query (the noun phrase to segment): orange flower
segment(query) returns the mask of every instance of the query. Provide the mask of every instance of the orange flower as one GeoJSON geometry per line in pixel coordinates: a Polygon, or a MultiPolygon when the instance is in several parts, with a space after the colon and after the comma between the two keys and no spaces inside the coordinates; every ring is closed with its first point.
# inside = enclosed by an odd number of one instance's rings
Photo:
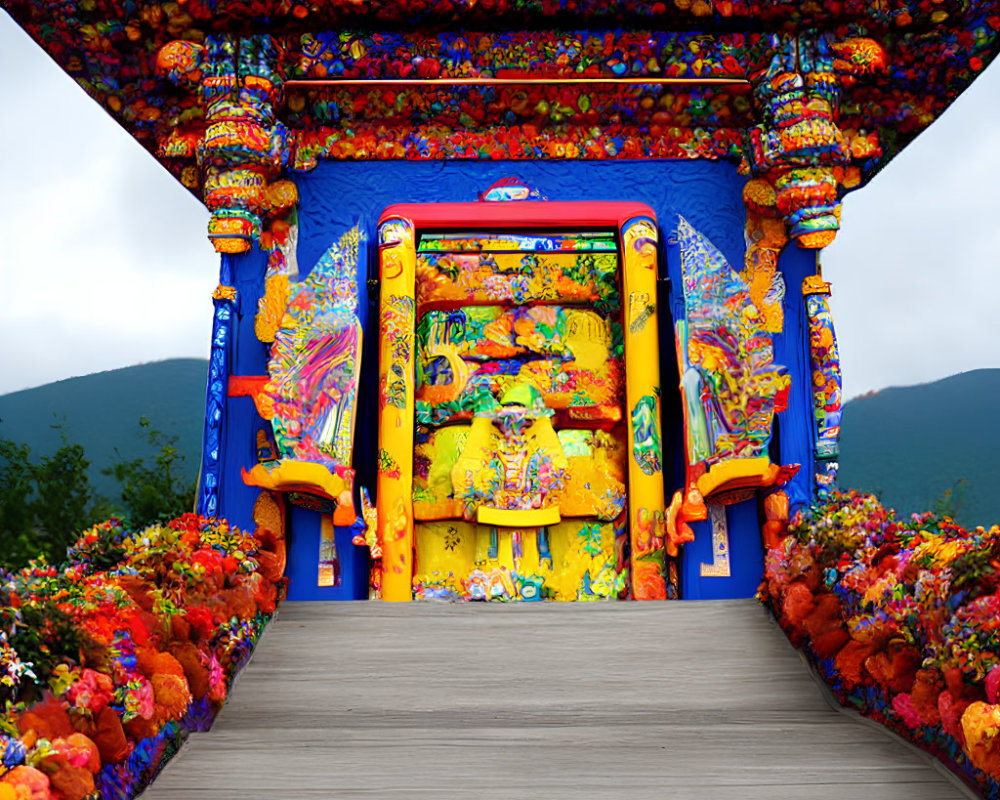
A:
{"type": "Polygon", "coordinates": [[[92,720],[82,716],[76,716],[74,723],[80,732],[86,734],[96,745],[101,762],[105,764],[117,764],[125,760],[131,749],[123,729],[120,717],[112,708],[106,706],[96,715],[96,719],[92,720]]]}
{"type": "Polygon", "coordinates": [[[207,669],[202,665],[200,652],[196,646],[189,642],[175,644],[171,646],[171,652],[183,668],[191,692],[194,698],[199,699],[205,696],[209,689],[209,678],[207,669]]]}
{"type": "Polygon", "coordinates": [[[852,639],[840,650],[835,659],[835,667],[849,684],[860,684],[863,679],[863,664],[873,653],[875,649],[871,644],[857,641],[852,639]]]}
{"type": "Polygon", "coordinates": [[[842,628],[842,620],[839,600],[834,595],[825,592],[818,596],[815,608],[803,622],[803,627],[813,640],[824,633],[835,628],[842,628]]]}
{"type": "Polygon", "coordinates": [[[976,701],[967,707],[961,717],[961,724],[966,743],[965,747],[974,766],[995,778],[1000,778],[1000,706],[976,701]]]}
{"type": "Polygon", "coordinates": [[[4,784],[11,785],[14,789],[18,800],[54,800],[55,795],[51,791],[49,778],[42,772],[34,767],[24,766],[17,766],[4,775],[0,780],[4,784]]]}
{"type": "Polygon", "coordinates": [[[940,674],[936,669],[922,669],[917,671],[915,680],[911,692],[915,709],[925,724],[936,725],[940,723],[940,714],[938,710],[938,696],[945,687],[940,674]]]}
{"type": "Polygon", "coordinates": [[[813,612],[816,602],[808,586],[800,582],[795,582],[789,586],[782,601],[782,617],[797,630],[801,630],[804,620],[813,612]]]}
{"type": "Polygon", "coordinates": [[[22,713],[18,718],[17,723],[20,734],[25,734],[29,731],[33,732],[37,738],[44,738],[50,741],[68,736],[74,733],[67,710],[67,704],[51,696],[22,713]]]}
{"type": "Polygon", "coordinates": [[[95,788],[93,774],[86,769],[81,767],[64,766],[50,776],[51,786],[65,800],[81,800],[94,792],[95,788]]]}
{"type": "Polygon", "coordinates": [[[635,561],[634,578],[634,596],[636,600],[666,600],[666,587],[662,572],[661,565],[654,561],[635,561]]]}
{"type": "MultiPolygon", "coordinates": [[[[151,678],[156,704],[156,712],[155,717],[158,723],[180,718],[185,712],[191,700],[191,695],[188,683],[185,677],[172,674],[156,674],[151,678]]],[[[175,659],[171,658],[177,664],[175,659]]]]}
{"type": "Polygon", "coordinates": [[[846,645],[850,638],[843,626],[839,626],[828,630],[812,638],[812,647],[818,658],[833,658],[846,645]]]}

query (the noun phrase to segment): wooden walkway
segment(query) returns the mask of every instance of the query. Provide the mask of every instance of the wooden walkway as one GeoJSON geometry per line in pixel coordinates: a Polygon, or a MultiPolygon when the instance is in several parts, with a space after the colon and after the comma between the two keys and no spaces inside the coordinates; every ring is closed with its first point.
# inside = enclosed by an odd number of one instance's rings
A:
{"type": "Polygon", "coordinates": [[[714,799],[942,800],[970,796],[931,766],[929,759],[880,730],[831,709],[791,645],[754,600],[698,603],[490,604],[285,603],[264,637],[211,732],[194,735],[146,793],[145,800],[349,800],[453,800],[714,799]]]}

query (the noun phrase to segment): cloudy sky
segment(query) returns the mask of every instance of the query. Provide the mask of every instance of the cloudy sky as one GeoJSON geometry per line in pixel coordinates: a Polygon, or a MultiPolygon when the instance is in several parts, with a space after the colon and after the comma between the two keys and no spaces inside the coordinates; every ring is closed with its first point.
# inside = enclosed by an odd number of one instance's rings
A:
{"type": "MultiPolygon", "coordinates": [[[[217,259],[205,236],[208,213],[0,11],[0,288],[0,394],[78,375],[172,357],[207,357],[211,320],[211,293],[217,282],[217,259]]],[[[995,63],[939,120],[863,190],[845,202],[842,232],[824,255],[824,275],[834,286],[833,312],[840,340],[846,398],[888,386],[925,382],[979,367],[1000,367],[1000,222],[1000,64],[995,63]]]]}

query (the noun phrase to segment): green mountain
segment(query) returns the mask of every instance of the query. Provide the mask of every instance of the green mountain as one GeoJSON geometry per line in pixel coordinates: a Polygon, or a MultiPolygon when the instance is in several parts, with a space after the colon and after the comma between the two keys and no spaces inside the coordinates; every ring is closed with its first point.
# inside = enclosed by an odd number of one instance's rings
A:
{"type": "Polygon", "coordinates": [[[967,482],[966,489],[956,492],[956,520],[966,526],[1000,524],[1000,427],[993,426],[1000,396],[1000,369],[984,369],[967,372],[928,384],[884,390],[848,401],[843,408],[839,485],[879,494],[882,503],[902,514],[933,509],[934,503],[961,478],[967,482]]]}
{"type": "Polygon", "coordinates": [[[82,445],[91,464],[90,472],[92,484],[106,497],[115,497],[119,488],[113,479],[101,474],[101,469],[116,462],[115,450],[126,460],[155,455],[156,449],[151,446],[138,424],[142,414],[149,418],[152,428],[178,438],[177,447],[185,459],[182,465],[185,476],[193,480],[198,473],[202,440],[208,361],[198,359],[172,359],[78,377],[0,396],[0,438],[27,443],[31,448],[33,460],[53,453],[61,443],[60,429],[52,426],[62,423],[61,430],[69,440],[82,445]]]}

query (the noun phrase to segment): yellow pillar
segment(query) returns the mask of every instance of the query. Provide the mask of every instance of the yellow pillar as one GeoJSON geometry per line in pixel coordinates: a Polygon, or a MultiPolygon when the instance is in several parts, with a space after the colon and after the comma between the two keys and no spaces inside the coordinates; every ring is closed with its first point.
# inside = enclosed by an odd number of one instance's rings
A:
{"type": "Polygon", "coordinates": [[[415,388],[414,353],[416,244],[413,224],[409,220],[397,218],[384,221],[379,230],[381,285],[380,315],[379,410],[379,460],[377,505],[379,534],[383,547],[382,571],[382,599],[390,601],[408,601],[412,599],[412,580],[413,520],[412,515],[414,394],[415,388]]]}
{"type": "Polygon", "coordinates": [[[629,491],[629,519],[633,596],[638,600],[666,599],[664,570],[664,496],[662,470],[662,439],[660,425],[660,399],[657,308],[657,229],[654,220],[634,218],[622,225],[622,240],[624,255],[622,274],[622,299],[627,311],[624,330],[628,432],[631,453],[628,459],[629,491]]]}

